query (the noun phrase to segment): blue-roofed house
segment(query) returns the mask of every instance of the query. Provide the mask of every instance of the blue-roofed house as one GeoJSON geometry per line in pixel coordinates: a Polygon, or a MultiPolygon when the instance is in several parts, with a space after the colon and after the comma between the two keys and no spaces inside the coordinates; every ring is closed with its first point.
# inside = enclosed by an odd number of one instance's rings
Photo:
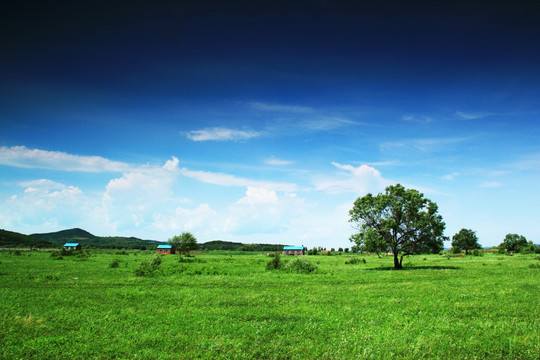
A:
{"type": "Polygon", "coordinates": [[[174,254],[175,252],[173,245],[167,244],[162,244],[157,246],[157,253],[160,254],[174,254]]]}
{"type": "Polygon", "coordinates": [[[305,248],[302,246],[284,246],[283,251],[283,255],[305,255],[305,248]]]}
{"type": "Polygon", "coordinates": [[[81,244],[79,243],[65,243],[64,245],[64,249],[69,250],[81,250],[81,244]]]}

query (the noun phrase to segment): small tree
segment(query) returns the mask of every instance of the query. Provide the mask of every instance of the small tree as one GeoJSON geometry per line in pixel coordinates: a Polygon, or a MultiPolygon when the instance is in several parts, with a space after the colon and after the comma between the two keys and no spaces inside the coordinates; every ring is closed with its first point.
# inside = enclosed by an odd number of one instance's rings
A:
{"type": "Polygon", "coordinates": [[[501,244],[499,245],[499,249],[502,249],[508,252],[521,252],[523,248],[527,246],[527,240],[524,236],[516,234],[507,234],[505,238],[501,244]]]}
{"type": "Polygon", "coordinates": [[[469,251],[469,250],[480,249],[482,248],[478,241],[478,237],[476,236],[476,232],[470,229],[462,229],[453,236],[451,244],[454,249],[454,252],[459,252],[464,249],[467,256],[469,251]]]}
{"type": "Polygon", "coordinates": [[[167,241],[173,246],[177,252],[178,251],[180,255],[188,253],[193,250],[197,250],[198,246],[196,238],[191,233],[187,232],[183,232],[180,236],[177,235],[167,241]]]}

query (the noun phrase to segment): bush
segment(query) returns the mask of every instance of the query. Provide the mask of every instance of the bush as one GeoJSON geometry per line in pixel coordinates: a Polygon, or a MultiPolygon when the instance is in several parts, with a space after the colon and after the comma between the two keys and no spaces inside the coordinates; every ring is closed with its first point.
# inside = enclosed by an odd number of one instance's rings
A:
{"type": "Polygon", "coordinates": [[[484,256],[484,253],[478,250],[479,249],[474,249],[473,252],[473,256],[484,256]]]}
{"type": "Polygon", "coordinates": [[[116,259],[110,263],[108,267],[111,268],[118,268],[119,266],[119,261],[120,260],[116,259]]]}
{"type": "Polygon", "coordinates": [[[283,262],[281,261],[281,257],[280,253],[276,253],[278,252],[274,253],[272,259],[269,261],[268,262],[266,266],[266,270],[275,270],[279,269],[283,267],[283,262]]]}
{"type": "Polygon", "coordinates": [[[296,258],[286,265],[287,269],[303,273],[310,273],[316,270],[317,266],[307,259],[299,257],[296,257],[296,258]]]}
{"type": "Polygon", "coordinates": [[[139,268],[135,271],[135,275],[138,276],[144,276],[153,275],[154,272],[158,269],[162,262],[162,259],[160,255],[156,254],[151,258],[153,259],[149,260],[145,260],[140,263],[139,268]]]}
{"type": "Polygon", "coordinates": [[[350,258],[344,262],[346,263],[344,264],[356,264],[360,262],[360,259],[356,257],[352,258],[350,258]]]}

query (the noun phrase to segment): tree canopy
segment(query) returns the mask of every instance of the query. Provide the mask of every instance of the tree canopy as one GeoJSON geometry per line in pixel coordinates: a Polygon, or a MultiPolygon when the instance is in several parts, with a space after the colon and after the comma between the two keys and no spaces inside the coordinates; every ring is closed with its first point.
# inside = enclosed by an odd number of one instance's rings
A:
{"type": "Polygon", "coordinates": [[[523,235],[513,234],[507,234],[505,238],[501,244],[499,246],[500,249],[504,249],[508,252],[520,252],[522,249],[528,245],[527,240],[523,235]]]}
{"type": "Polygon", "coordinates": [[[168,240],[168,243],[174,246],[175,250],[182,254],[187,253],[192,250],[196,250],[198,247],[197,241],[194,235],[189,232],[183,232],[180,236],[176,235],[172,238],[168,240]]]}
{"type": "Polygon", "coordinates": [[[404,255],[423,253],[437,253],[443,249],[443,242],[446,238],[443,235],[445,224],[438,212],[437,204],[428,199],[421,193],[414,189],[407,189],[399,184],[386,187],[385,192],[374,196],[370,193],[355,200],[353,208],[349,212],[350,220],[360,232],[352,236],[350,240],[367,251],[381,252],[389,250],[394,254],[394,269],[401,269],[404,255]]]}
{"type": "Polygon", "coordinates": [[[478,237],[476,236],[476,232],[470,229],[466,229],[462,228],[460,231],[453,236],[451,244],[454,250],[455,251],[460,252],[465,249],[466,255],[468,255],[469,250],[480,249],[482,248],[478,241],[478,237]]]}

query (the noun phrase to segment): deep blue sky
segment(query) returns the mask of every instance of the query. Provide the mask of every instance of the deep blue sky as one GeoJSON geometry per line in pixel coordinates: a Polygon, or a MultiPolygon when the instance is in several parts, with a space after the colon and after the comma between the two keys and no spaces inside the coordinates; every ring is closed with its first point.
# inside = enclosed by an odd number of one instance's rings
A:
{"type": "Polygon", "coordinates": [[[399,182],[421,190],[440,205],[449,237],[465,226],[477,231],[483,245],[497,245],[508,232],[521,233],[539,243],[540,233],[534,226],[538,217],[539,181],[540,6],[524,2],[486,2],[316,1],[161,2],[52,2],[11,2],[0,13],[1,48],[0,67],[0,227],[25,233],[50,231],[78,226],[100,235],[130,235],[165,240],[180,231],[191,230],[202,242],[218,238],[251,242],[263,241],[326,246],[350,246],[347,210],[357,196],[382,191],[387,184],[399,182]]]}

